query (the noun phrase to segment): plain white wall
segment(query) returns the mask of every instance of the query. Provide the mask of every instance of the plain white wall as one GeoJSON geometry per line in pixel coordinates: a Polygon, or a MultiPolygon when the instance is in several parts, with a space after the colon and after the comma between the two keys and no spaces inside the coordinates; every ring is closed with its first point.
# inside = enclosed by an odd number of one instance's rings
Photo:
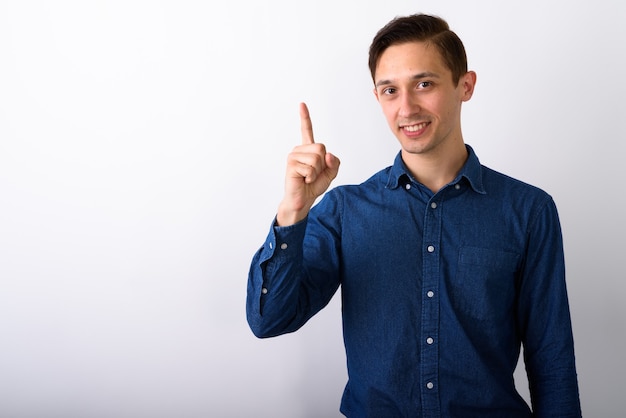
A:
{"type": "Polygon", "coordinates": [[[392,17],[421,11],[443,16],[466,43],[470,67],[478,72],[477,91],[463,113],[465,137],[485,164],[543,188],[555,197],[563,224],[583,410],[588,417],[619,417],[626,408],[623,390],[626,367],[626,288],[622,261],[626,231],[622,160],[625,153],[626,3],[613,0],[586,2],[546,1],[436,1],[336,2],[250,1],[0,1],[0,416],[13,418],[74,417],[335,417],[346,378],[338,298],[298,333],[267,340],[255,340],[244,321],[248,263],[267,232],[281,194],[285,156],[299,140],[298,101],[309,102],[316,136],[343,160],[336,184],[360,182],[390,163],[398,149],[374,99],[367,67],[367,48],[376,31],[392,17]]]}

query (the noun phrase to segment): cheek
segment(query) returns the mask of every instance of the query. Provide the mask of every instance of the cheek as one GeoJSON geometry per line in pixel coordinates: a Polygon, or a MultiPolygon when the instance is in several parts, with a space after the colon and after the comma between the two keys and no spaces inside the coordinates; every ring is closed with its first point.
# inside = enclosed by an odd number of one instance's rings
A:
{"type": "Polygon", "coordinates": [[[442,119],[448,120],[450,117],[455,114],[456,108],[455,103],[451,101],[447,101],[442,99],[443,100],[434,100],[429,103],[428,108],[431,113],[437,115],[442,119]]]}
{"type": "Polygon", "coordinates": [[[455,119],[458,114],[459,116],[461,109],[460,110],[461,105],[460,102],[450,102],[446,104],[443,107],[442,111],[445,111],[445,115],[446,114],[448,119],[455,119]]]}
{"type": "Polygon", "coordinates": [[[382,111],[389,125],[391,126],[395,125],[395,110],[388,103],[386,104],[382,104],[381,102],[382,111]]]}

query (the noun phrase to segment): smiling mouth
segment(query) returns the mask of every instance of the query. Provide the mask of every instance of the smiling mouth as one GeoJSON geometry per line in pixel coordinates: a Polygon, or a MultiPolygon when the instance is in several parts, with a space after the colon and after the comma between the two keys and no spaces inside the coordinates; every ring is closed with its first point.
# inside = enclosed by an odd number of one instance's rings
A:
{"type": "Polygon", "coordinates": [[[406,131],[409,132],[417,132],[425,128],[428,124],[428,122],[417,123],[419,124],[402,126],[401,128],[406,131]]]}

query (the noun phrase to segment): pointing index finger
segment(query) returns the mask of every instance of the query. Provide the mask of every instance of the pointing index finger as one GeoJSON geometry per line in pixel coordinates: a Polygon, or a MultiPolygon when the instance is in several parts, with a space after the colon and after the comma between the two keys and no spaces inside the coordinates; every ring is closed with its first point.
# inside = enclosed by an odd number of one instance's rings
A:
{"type": "Polygon", "coordinates": [[[305,145],[314,143],[314,139],[312,125],[308,108],[305,103],[300,103],[300,110],[301,128],[302,144],[305,145]]]}

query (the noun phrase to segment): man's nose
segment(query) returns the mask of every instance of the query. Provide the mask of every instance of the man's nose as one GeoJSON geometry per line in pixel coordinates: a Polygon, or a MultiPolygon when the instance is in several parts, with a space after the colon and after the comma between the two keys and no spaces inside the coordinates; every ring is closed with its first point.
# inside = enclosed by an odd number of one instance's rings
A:
{"type": "Polygon", "coordinates": [[[403,93],[401,96],[399,114],[399,116],[406,118],[410,117],[420,112],[420,107],[416,99],[413,94],[407,93],[403,93]]]}

